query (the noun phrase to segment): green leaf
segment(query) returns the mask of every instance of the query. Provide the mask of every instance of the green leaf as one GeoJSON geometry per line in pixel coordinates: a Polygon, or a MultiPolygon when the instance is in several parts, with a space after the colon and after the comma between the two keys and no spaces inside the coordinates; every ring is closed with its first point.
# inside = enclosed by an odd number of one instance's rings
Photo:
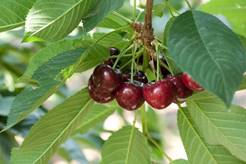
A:
{"type": "Polygon", "coordinates": [[[9,113],[11,106],[12,101],[13,103],[14,97],[6,97],[8,96],[2,97],[0,94],[0,115],[3,116],[7,116],[9,113]]]}
{"type": "Polygon", "coordinates": [[[168,42],[169,53],[183,72],[188,72],[192,77],[195,80],[199,83],[206,89],[212,92],[219,97],[229,106],[231,102],[234,93],[238,88],[242,79],[242,76],[246,67],[246,56],[244,48],[236,35],[216,17],[199,11],[188,11],[176,18],[170,30],[168,42]]]}
{"type": "MultiPolygon", "coordinates": [[[[173,74],[175,74],[175,75],[180,73],[182,72],[177,66],[175,63],[175,62],[172,57],[167,50],[166,52],[165,50],[165,58],[173,74]]],[[[167,47],[167,40],[169,37],[169,33],[172,26],[176,17],[172,17],[167,23],[165,27],[163,40],[163,45],[167,47]]]]}
{"type": "Polygon", "coordinates": [[[75,71],[84,71],[89,69],[102,62],[108,55],[106,48],[103,47],[96,44],[91,47],[87,47],[86,41],[80,41],[80,44],[75,43],[75,44],[67,42],[72,46],[67,48],[63,47],[67,50],[71,47],[71,50],[62,52],[55,49],[67,43],[64,40],[61,45],[53,46],[53,44],[38,53],[39,57],[35,56],[36,59],[32,61],[29,71],[28,70],[27,75],[32,75],[32,80],[37,81],[39,85],[37,88],[27,87],[16,97],[12,105],[11,111],[9,115],[7,126],[5,130],[11,127],[26,117],[34,110],[39,106],[51,95],[57,91],[59,87],[63,85],[66,79],[70,77],[75,71]],[[40,58],[40,62],[42,65],[40,66],[38,58],[40,58]],[[91,58],[96,59],[91,61],[91,58]],[[80,46],[83,48],[76,48],[80,46]],[[50,55],[55,52],[56,54],[50,55]]]}
{"type": "Polygon", "coordinates": [[[11,164],[21,164],[44,163],[48,163],[49,159],[57,149],[61,143],[63,143],[69,136],[79,125],[86,118],[86,114],[88,113],[90,109],[89,107],[93,102],[89,97],[87,89],[84,89],[73,96],[69,98],[63,103],[59,105],[49,112],[43,117],[31,128],[30,132],[24,141],[20,148],[14,149],[12,153],[11,164]]]}
{"type": "Polygon", "coordinates": [[[108,15],[108,13],[115,10],[119,8],[123,5],[124,1],[125,0],[99,0],[94,7],[94,9],[91,14],[86,17],[84,17],[82,21],[83,23],[83,27],[85,31],[86,32],[87,32],[94,28],[98,23],[102,21],[104,17],[108,15]]]}
{"type": "Polygon", "coordinates": [[[187,104],[189,112],[192,118],[198,127],[205,139],[208,144],[215,145],[222,145],[231,152],[231,154],[240,159],[246,161],[246,156],[245,158],[246,150],[246,110],[240,107],[234,105],[228,110],[221,100],[210,94],[205,92],[203,93],[197,94],[188,99],[187,104]]]}
{"type": "Polygon", "coordinates": [[[0,4],[0,32],[9,30],[21,26],[25,24],[25,19],[27,14],[29,10],[32,6],[36,0],[2,0],[0,4]]]}
{"type": "Polygon", "coordinates": [[[149,164],[150,162],[150,154],[148,148],[147,142],[145,138],[135,127],[131,126],[127,126],[112,134],[112,135],[106,142],[103,147],[102,154],[102,164],[125,163],[123,164],[149,164]]]}
{"type": "Polygon", "coordinates": [[[69,1],[65,0],[37,0],[28,14],[26,19],[25,32],[25,36],[24,41],[41,40],[48,40],[53,41],[61,39],[67,35],[78,25],[82,18],[87,16],[93,9],[94,5],[99,1],[97,0],[73,0],[69,1]]]}
{"type": "Polygon", "coordinates": [[[82,20],[83,24],[83,28],[87,31],[90,30],[96,26],[98,22],[102,20],[109,12],[121,6],[122,0],[118,1],[108,0],[104,1],[100,0],[69,0],[71,1],[63,0],[59,0],[57,3],[57,0],[37,0],[37,1],[32,8],[29,13],[26,20],[25,32],[25,36],[24,41],[31,41],[44,40],[55,41],[63,38],[69,34],[82,20]]]}
{"type": "MultiPolygon", "coordinates": [[[[105,18],[105,19],[98,24],[98,28],[99,27],[114,29],[121,28],[128,25],[129,23],[128,21],[121,17],[118,13],[114,12],[113,13],[109,15],[106,17],[105,18]]],[[[127,30],[129,31],[132,29],[130,28],[127,30]]]]}
{"type": "Polygon", "coordinates": [[[201,6],[201,10],[208,12],[212,14],[217,14],[225,16],[231,24],[234,31],[242,35],[246,36],[246,19],[245,14],[246,10],[245,5],[246,7],[246,1],[244,0],[222,0],[224,1],[218,0],[211,0],[210,2],[205,4],[201,6]]]}
{"type": "Polygon", "coordinates": [[[115,106],[111,104],[113,103],[107,104],[99,104],[95,102],[89,107],[90,109],[90,110],[87,115],[85,119],[83,121],[78,127],[76,131],[77,132],[83,133],[87,131],[92,127],[93,127],[97,124],[102,122],[104,120],[115,111],[115,106]]]}
{"type": "Polygon", "coordinates": [[[180,109],[178,112],[178,124],[181,137],[186,151],[188,156],[189,162],[189,163],[194,164],[209,164],[207,163],[214,164],[243,164],[245,163],[241,161],[230,154],[224,147],[220,146],[212,146],[207,144],[197,129],[196,125],[195,124],[191,118],[187,109],[180,109]]]}
{"type": "Polygon", "coordinates": [[[24,75],[20,78],[25,80],[32,77],[35,71],[44,64],[48,62],[51,59],[60,54],[64,52],[69,51],[76,48],[82,47],[86,48],[89,47],[90,43],[89,45],[86,41],[76,40],[63,40],[61,41],[52,43],[48,46],[42,49],[38,52],[30,59],[27,69],[24,74],[24,75]]]}
{"type": "Polygon", "coordinates": [[[190,163],[186,160],[181,159],[179,160],[175,160],[170,163],[171,164],[188,164],[190,163]]]}

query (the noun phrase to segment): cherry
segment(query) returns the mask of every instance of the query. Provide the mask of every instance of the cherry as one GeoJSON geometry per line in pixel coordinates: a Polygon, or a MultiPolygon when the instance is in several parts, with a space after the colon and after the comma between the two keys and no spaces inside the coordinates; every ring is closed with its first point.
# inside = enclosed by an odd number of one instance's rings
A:
{"type": "Polygon", "coordinates": [[[142,92],[142,88],[132,83],[126,82],[124,82],[119,88],[119,89],[116,94],[116,100],[121,107],[127,110],[135,110],[139,108],[144,102],[144,100],[142,92]]]}
{"type": "Polygon", "coordinates": [[[95,101],[99,103],[106,103],[112,101],[114,98],[114,94],[112,93],[101,92],[101,90],[98,90],[94,85],[92,81],[92,75],[89,80],[88,87],[89,94],[91,98],[95,101]]]}
{"type": "Polygon", "coordinates": [[[167,80],[171,81],[175,88],[176,96],[177,99],[184,99],[192,95],[193,91],[186,87],[183,82],[182,79],[182,75],[177,75],[175,76],[169,76],[168,75],[167,80]]]}
{"type": "Polygon", "coordinates": [[[144,72],[143,71],[139,71],[135,73],[137,74],[134,75],[134,80],[141,82],[145,84],[148,83],[148,80],[144,72]]]}
{"type": "Polygon", "coordinates": [[[145,99],[148,103],[151,106],[156,109],[162,109],[170,105],[174,99],[174,91],[173,93],[174,88],[173,84],[170,81],[166,80],[161,80],[154,83],[150,83],[145,85],[143,89],[143,94],[145,99]]]}
{"type": "Polygon", "coordinates": [[[111,93],[115,91],[120,85],[120,78],[119,74],[116,73],[110,66],[105,64],[100,64],[102,65],[97,66],[94,71],[92,77],[92,82],[95,87],[102,92],[107,92],[111,93]]]}
{"type": "Polygon", "coordinates": [[[109,48],[110,56],[116,56],[120,54],[120,50],[114,47],[111,47],[109,48]]]}
{"type": "Polygon", "coordinates": [[[198,83],[193,80],[189,74],[185,73],[183,73],[182,76],[182,80],[185,86],[190,89],[194,91],[202,91],[203,89],[198,83]]]}

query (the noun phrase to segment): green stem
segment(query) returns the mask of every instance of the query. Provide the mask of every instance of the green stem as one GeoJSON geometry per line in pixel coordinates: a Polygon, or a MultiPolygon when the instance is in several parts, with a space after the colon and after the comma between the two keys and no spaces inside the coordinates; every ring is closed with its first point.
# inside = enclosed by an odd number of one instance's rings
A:
{"type": "MultiPolygon", "coordinates": [[[[141,49],[141,50],[137,52],[134,58],[135,59],[136,59],[141,56],[144,50],[145,49],[141,49]]],[[[132,62],[130,59],[129,61],[122,66],[121,67],[122,70],[124,68],[132,62]]]]}
{"type": "Polygon", "coordinates": [[[173,18],[174,17],[175,17],[173,13],[171,8],[170,7],[169,1],[168,0],[164,1],[166,2],[166,6],[168,7],[169,12],[173,18]]]}
{"type": "Polygon", "coordinates": [[[143,105],[141,111],[141,116],[142,126],[143,134],[146,136],[150,135],[148,133],[148,128],[147,124],[146,115],[145,105],[143,105]]]}
{"type": "Polygon", "coordinates": [[[189,9],[192,9],[192,7],[188,0],[185,0],[186,4],[188,5],[189,9]]]}
{"type": "Polygon", "coordinates": [[[128,44],[118,56],[116,59],[116,60],[113,66],[113,68],[114,70],[116,66],[119,61],[124,54],[132,48],[132,42],[129,43],[131,44],[128,44]]]}
{"type": "Polygon", "coordinates": [[[136,19],[136,15],[137,7],[136,0],[133,0],[133,19],[135,20],[136,19]]]}
{"type": "Polygon", "coordinates": [[[139,19],[143,12],[139,11],[139,12],[134,22],[137,22],[139,19]]]}
{"type": "Polygon", "coordinates": [[[132,61],[131,66],[131,83],[133,83],[134,67],[135,62],[135,58],[137,47],[137,46],[135,42],[132,50],[132,59],[131,63],[132,61]]]}
{"type": "Polygon", "coordinates": [[[159,49],[157,44],[155,44],[156,46],[155,45],[156,49],[156,53],[157,63],[157,81],[160,80],[160,63],[159,50],[157,49],[159,49]]]}

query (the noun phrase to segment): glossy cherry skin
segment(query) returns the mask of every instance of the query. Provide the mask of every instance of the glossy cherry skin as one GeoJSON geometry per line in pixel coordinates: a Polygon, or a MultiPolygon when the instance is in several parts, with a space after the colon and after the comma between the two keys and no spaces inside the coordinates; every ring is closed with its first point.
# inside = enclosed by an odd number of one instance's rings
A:
{"type": "Polygon", "coordinates": [[[174,76],[169,76],[168,75],[167,80],[171,81],[175,88],[176,95],[177,99],[184,99],[192,95],[193,91],[186,87],[182,80],[182,75],[178,75],[174,76]]]}
{"type": "Polygon", "coordinates": [[[105,93],[111,93],[115,91],[120,85],[121,82],[119,74],[118,74],[108,65],[102,64],[98,66],[97,66],[94,71],[92,75],[92,81],[93,85],[98,89],[96,90],[100,90],[105,93]]]}
{"type": "Polygon", "coordinates": [[[116,97],[115,97],[118,104],[123,108],[130,111],[138,109],[144,102],[143,94],[142,92],[142,88],[132,83],[125,82],[123,83],[122,83],[119,89],[116,94],[116,97]]]}
{"type": "Polygon", "coordinates": [[[136,72],[136,73],[133,78],[134,78],[134,80],[138,81],[145,84],[148,83],[148,80],[144,72],[143,71],[140,71],[136,72]]]}
{"type": "Polygon", "coordinates": [[[109,48],[110,56],[116,56],[120,54],[120,50],[119,49],[114,47],[111,47],[109,48]]]}
{"type": "Polygon", "coordinates": [[[186,73],[183,73],[182,76],[182,80],[185,86],[190,89],[194,91],[202,91],[203,89],[198,83],[193,80],[192,80],[191,76],[186,73]]]}
{"type": "Polygon", "coordinates": [[[175,95],[173,91],[174,90],[174,86],[173,85],[170,81],[166,80],[161,80],[154,83],[146,84],[143,89],[143,94],[146,101],[149,105],[156,109],[162,109],[170,105],[174,99],[175,97],[175,95]]]}
{"type": "Polygon", "coordinates": [[[97,89],[94,85],[92,81],[92,76],[89,80],[88,85],[88,89],[90,97],[95,101],[99,103],[106,103],[112,101],[114,98],[114,93],[108,93],[102,92],[102,91],[97,89]]]}

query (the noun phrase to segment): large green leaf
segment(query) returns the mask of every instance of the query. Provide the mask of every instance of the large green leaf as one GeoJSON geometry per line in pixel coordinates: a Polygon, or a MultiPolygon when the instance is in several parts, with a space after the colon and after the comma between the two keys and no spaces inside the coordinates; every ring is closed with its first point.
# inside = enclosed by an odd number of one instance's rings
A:
{"type": "Polygon", "coordinates": [[[187,104],[189,112],[192,118],[198,127],[205,139],[207,143],[214,145],[222,145],[230,151],[233,155],[242,160],[246,161],[246,156],[245,158],[246,150],[246,110],[240,107],[234,105],[228,110],[221,100],[211,94],[205,93],[198,94],[188,99],[187,104]]]}
{"type": "Polygon", "coordinates": [[[135,127],[131,126],[127,126],[112,134],[112,135],[106,142],[103,147],[102,154],[102,164],[125,163],[123,164],[149,164],[150,162],[150,154],[148,148],[147,142],[143,135],[135,127]]]}
{"type": "Polygon", "coordinates": [[[89,97],[88,92],[87,94],[87,89],[85,89],[66,100],[65,102],[59,105],[47,114],[32,127],[30,132],[23,143],[20,148],[14,149],[12,153],[11,163],[15,164],[21,164],[44,163],[48,163],[49,157],[56,151],[60,144],[64,142],[68,137],[78,126],[84,119],[90,108],[88,108],[93,102],[89,97]]]}
{"type": "Polygon", "coordinates": [[[222,0],[224,1],[218,0],[211,0],[210,2],[205,4],[201,6],[201,10],[214,14],[217,14],[225,16],[231,24],[233,29],[236,32],[245,36],[246,36],[246,19],[245,15],[246,9],[246,1],[244,0],[222,0]]]}
{"type": "Polygon", "coordinates": [[[26,20],[25,32],[26,34],[25,39],[26,41],[39,40],[48,40],[53,41],[61,39],[68,35],[82,20],[83,24],[83,28],[87,31],[93,28],[111,11],[121,6],[123,1],[123,0],[114,1],[112,0],[68,0],[70,1],[64,0],[37,0],[37,1],[32,8],[29,13],[26,20]]]}
{"type": "Polygon", "coordinates": [[[191,164],[229,164],[227,163],[234,164],[243,164],[245,163],[241,161],[230,154],[224,147],[220,146],[212,146],[207,144],[197,129],[187,110],[188,109],[180,109],[178,113],[178,124],[181,137],[186,151],[188,156],[189,162],[191,164]]]}
{"type": "Polygon", "coordinates": [[[242,79],[243,72],[245,71],[246,65],[246,56],[244,48],[236,35],[216,17],[199,11],[188,11],[176,18],[170,30],[168,41],[168,45],[169,51],[176,63],[181,69],[182,71],[187,72],[199,83],[206,89],[212,92],[222,99],[228,106],[230,104],[234,93],[238,88],[242,79]]]}
{"type": "Polygon", "coordinates": [[[0,4],[0,32],[8,30],[24,25],[26,16],[29,10],[32,7],[33,3],[37,0],[2,0],[0,4]]]}
{"type": "Polygon", "coordinates": [[[68,0],[70,1],[64,0],[37,0],[30,11],[27,16],[25,28],[25,40],[38,39],[49,40],[53,41],[56,40],[61,39],[67,35],[78,25],[82,18],[87,16],[93,9],[94,5],[98,3],[99,0],[68,0]]]}
{"type": "Polygon", "coordinates": [[[31,60],[30,68],[27,72],[27,76],[32,74],[32,80],[37,81],[39,85],[37,88],[27,87],[16,97],[12,105],[11,112],[10,112],[6,129],[11,127],[26,117],[35,109],[39,106],[62,85],[64,84],[65,80],[77,70],[84,71],[89,69],[101,62],[105,59],[108,55],[106,48],[98,45],[91,46],[88,48],[87,44],[82,44],[82,43],[87,41],[81,41],[80,40],[81,44],[77,44],[70,43],[70,41],[66,42],[71,46],[64,46],[63,51],[55,49],[67,43],[64,41],[61,45],[53,46],[53,44],[38,53],[39,57],[35,56],[36,59],[31,60]],[[38,58],[40,58],[41,65],[37,62],[39,62],[38,58]],[[89,60],[92,58],[97,60],[89,60]],[[66,50],[71,49],[70,52],[66,50]],[[81,46],[83,48],[77,48],[81,46]],[[57,52],[54,54],[52,53],[57,52]]]}
{"type": "Polygon", "coordinates": [[[85,119],[81,123],[78,127],[76,131],[81,133],[85,132],[95,125],[102,122],[104,120],[111,114],[115,111],[116,108],[112,103],[108,104],[99,104],[95,102],[90,106],[90,110],[87,115],[85,119]]]}
{"type": "Polygon", "coordinates": [[[84,41],[78,40],[63,40],[58,42],[53,43],[46,47],[42,49],[33,56],[30,60],[27,69],[21,79],[25,79],[24,80],[32,77],[35,71],[41,66],[46,63],[52,58],[64,52],[71,50],[75,48],[83,47],[85,48],[89,47],[89,44],[91,44],[84,41]]]}

